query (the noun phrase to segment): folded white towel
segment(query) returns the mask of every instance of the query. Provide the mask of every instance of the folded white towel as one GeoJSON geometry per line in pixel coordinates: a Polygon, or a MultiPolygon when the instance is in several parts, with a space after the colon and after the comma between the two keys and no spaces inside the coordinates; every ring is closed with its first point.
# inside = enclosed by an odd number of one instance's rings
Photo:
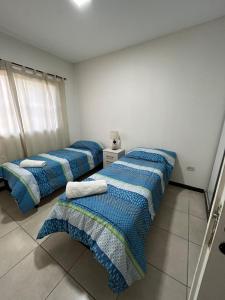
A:
{"type": "Polygon", "coordinates": [[[107,191],[107,184],[105,180],[96,180],[96,181],[76,182],[68,182],[66,188],[66,196],[69,200],[70,199],[87,196],[90,195],[99,194],[103,193],[107,191]]]}
{"type": "Polygon", "coordinates": [[[46,161],[39,161],[26,159],[20,162],[20,167],[22,168],[33,167],[40,168],[46,166],[47,162],[46,164],[46,161]]]}

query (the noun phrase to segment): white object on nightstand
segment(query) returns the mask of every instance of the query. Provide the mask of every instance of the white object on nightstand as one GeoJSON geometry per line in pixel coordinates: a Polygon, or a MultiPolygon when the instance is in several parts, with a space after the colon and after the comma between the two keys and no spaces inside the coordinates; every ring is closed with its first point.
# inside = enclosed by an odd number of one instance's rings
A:
{"type": "Polygon", "coordinates": [[[123,149],[111,150],[113,149],[104,149],[103,152],[103,161],[104,167],[105,167],[110,164],[116,161],[121,157],[125,155],[125,150],[123,149]]]}
{"type": "Polygon", "coordinates": [[[110,137],[112,140],[112,145],[111,149],[114,150],[119,150],[121,147],[121,141],[120,136],[118,131],[111,131],[110,133],[110,137]]]}

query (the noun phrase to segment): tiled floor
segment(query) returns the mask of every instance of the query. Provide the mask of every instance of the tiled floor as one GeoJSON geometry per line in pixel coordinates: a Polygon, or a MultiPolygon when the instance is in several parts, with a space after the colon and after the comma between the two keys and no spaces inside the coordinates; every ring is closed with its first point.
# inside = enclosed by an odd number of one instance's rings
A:
{"type": "Polygon", "coordinates": [[[0,299],[7,300],[17,299],[26,300],[44,299],[85,300],[89,299],[106,300],[114,299],[123,300],[127,299],[132,300],[186,300],[188,291],[191,284],[206,226],[206,218],[203,194],[168,185],[160,210],[150,231],[146,251],[148,266],[148,271],[144,280],[137,282],[120,296],[114,295],[107,286],[107,273],[96,261],[87,249],[77,242],[72,240],[65,233],[58,233],[39,241],[34,240],[41,223],[47,215],[55,201],[46,201],[42,206],[25,216],[21,215],[10,195],[7,191],[0,191],[0,299]]]}

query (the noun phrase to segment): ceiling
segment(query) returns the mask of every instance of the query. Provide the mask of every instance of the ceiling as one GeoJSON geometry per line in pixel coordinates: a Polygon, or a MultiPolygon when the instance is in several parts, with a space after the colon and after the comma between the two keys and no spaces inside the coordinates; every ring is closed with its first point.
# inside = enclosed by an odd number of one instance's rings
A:
{"type": "Polygon", "coordinates": [[[21,40],[71,62],[76,62],[101,55],[107,53],[133,45],[170,33],[220,17],[225,15],[225,0],[93,0],[91,5],[81,10],[76,7],[72,0],[0,0],[0,31],[15,37],[21,40]]]}

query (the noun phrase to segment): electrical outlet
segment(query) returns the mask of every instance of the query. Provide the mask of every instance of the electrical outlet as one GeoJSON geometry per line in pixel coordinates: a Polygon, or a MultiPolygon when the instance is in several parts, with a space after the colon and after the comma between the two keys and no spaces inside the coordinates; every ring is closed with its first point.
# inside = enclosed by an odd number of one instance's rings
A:
{"type": "Polygon", "coordinates": [[[188,171],[194,172],[195,170],[195,168],[191,166],[189,166],[186,168],[187,170],[188,171]]]}

